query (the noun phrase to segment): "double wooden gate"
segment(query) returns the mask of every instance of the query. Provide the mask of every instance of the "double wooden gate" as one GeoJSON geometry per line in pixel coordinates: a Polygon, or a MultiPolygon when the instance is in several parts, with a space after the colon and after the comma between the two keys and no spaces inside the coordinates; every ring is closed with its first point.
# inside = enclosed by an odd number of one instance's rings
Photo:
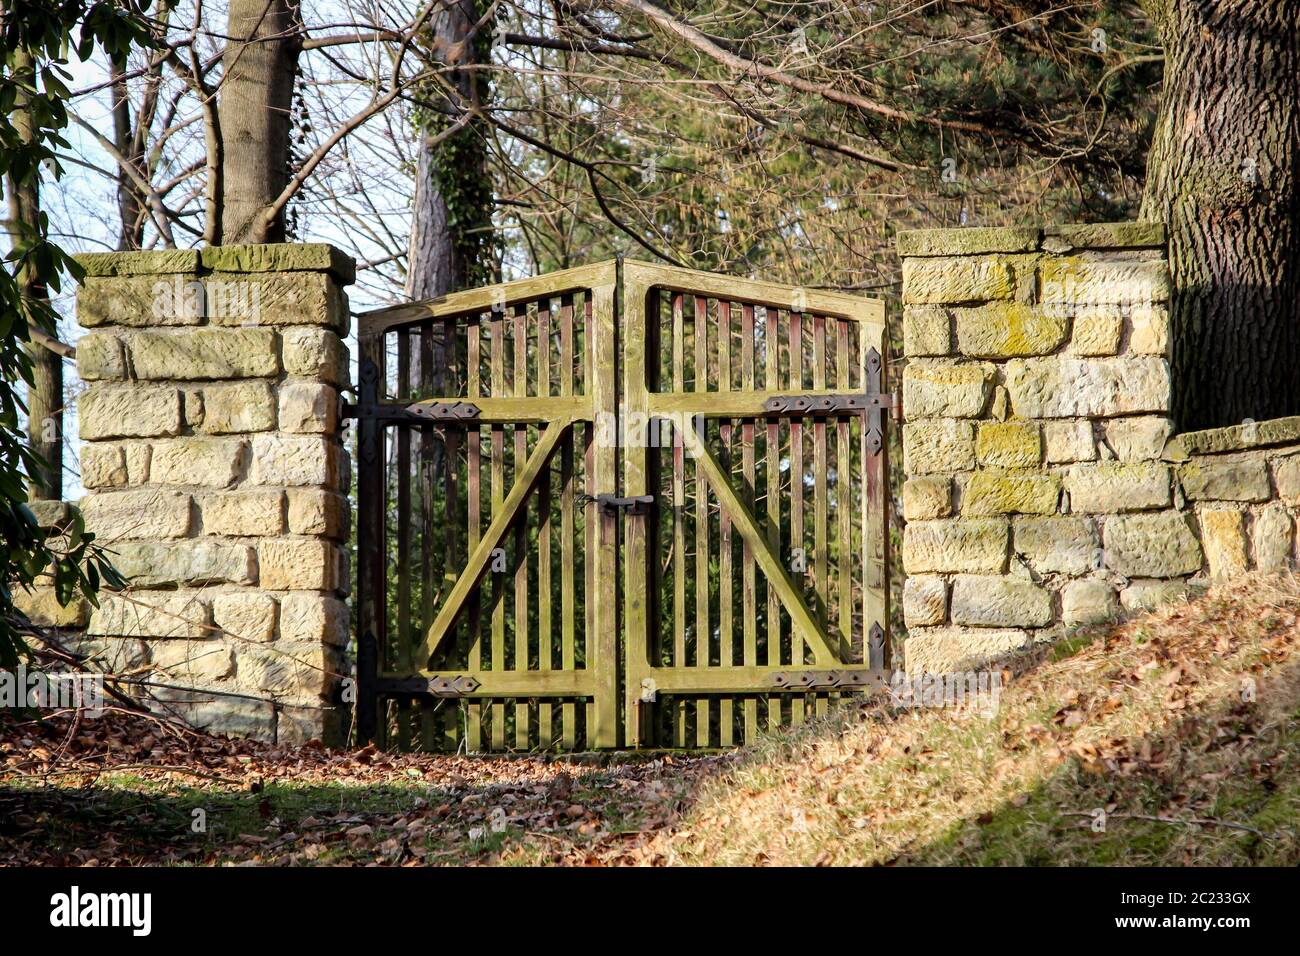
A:
{"type": "Polygon", "coordinates": [[[879,685],[888,664],[886,426],[883,304],[876,300],[618,260],[362,315],[358,423],[358,734],[405,748],[503,750],[727,746],[824,710],[833,698],[879,685]]]}

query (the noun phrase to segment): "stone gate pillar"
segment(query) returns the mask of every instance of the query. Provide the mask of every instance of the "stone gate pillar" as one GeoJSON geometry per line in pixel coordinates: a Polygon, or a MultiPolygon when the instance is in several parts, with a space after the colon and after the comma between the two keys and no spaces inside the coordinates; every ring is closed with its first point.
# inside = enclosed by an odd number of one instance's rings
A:
{"type": "Polygon", "coordinates": [[[338,698],[349,626],[347,550],[349,466],[340,435],[340,387],[348,381],[346,285],[354,281],[354,262],[330,246],[285,244],[82,256],[87,275],[77,295],[77,319],[88,331],[78,343],[78,371],[87,386],[78,403],[85,526],[113,549],[115,566],[132,581],[127,591],[103,594],[86,630],[87,643],[117,670],[149,676],[152,694],[199,727],[287,742],[338,738],[343,728],[338,698]]]}

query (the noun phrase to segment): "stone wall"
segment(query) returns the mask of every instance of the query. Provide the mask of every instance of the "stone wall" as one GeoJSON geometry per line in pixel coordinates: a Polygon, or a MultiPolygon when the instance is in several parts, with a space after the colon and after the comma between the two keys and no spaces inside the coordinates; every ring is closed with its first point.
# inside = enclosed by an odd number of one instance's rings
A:
{"type": "Polygon", "coordinates": [[[201,727],[283,741],[338,737],[342,715],[336,706],[349,625],[347,604],[348,458],[340,439],[340,386],[347,383],[349,313],[342,287],[354,280],[354,263],[328,245],[272,245],[86,256],[80,260],[87,274],[77,296],[77,320],[88,330],[78,343],[78,372],[87,385],[78,402],[83,498],[79,504],[88,528],[113,548],[115,566],[132,581],[128,591],[103,594],[98,610],[62,609],[59,624],[87,624],[79,649],[97,654],[115,671],[148,676],[154,695],[201,727]]]}
{"type": "Polygon", "coordinates": [[[907,669],[944,671],[971,657],[985,657],[1056,637],[1072,626],[1093,623],[1180,597],[1214,577],[1285,569],[1295,558],[1293,528],[1300,497],[1300,419],[1286,419],[1172,437],[1169,363],[1168,280],[1162,226],[1146,222],[1107,225],[914,231],[902,234],[904,325],[904,604],[907,669]]]}

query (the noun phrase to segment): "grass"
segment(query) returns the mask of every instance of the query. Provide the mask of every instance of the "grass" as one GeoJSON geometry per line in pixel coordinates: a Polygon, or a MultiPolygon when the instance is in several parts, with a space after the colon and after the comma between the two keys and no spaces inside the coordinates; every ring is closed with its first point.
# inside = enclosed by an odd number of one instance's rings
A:
{"type": "Polygon", "coordinates": [[[504,759],[331,752],[201,738],[133,752],[138,730],[92,746],[68,768],[58,757],[59,725],[0,735],[0,861],[213,864],[384,864],[913,865],[1296,865],[1300,852],[1300,584],[1286,578],[1221,585],[1201,599],[1109,628],[1086,629],[1039,651],[999,662],[1007,679],[993,714],[947,708],[899,709],[878,698],[726,755],[622,759],[603,765],[540,758],[504,759]],[[215,781],[176,771],[182,752],[215,781]],[[191,831],[196,808],[206,813],[206,830],[191,831]]]}

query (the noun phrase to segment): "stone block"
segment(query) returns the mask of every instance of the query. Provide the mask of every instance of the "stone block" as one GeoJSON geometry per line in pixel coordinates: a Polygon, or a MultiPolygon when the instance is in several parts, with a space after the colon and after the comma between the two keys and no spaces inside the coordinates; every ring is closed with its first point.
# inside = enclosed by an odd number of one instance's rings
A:
{"type": "Polygon", "coordinates": [[[283,699],[306,703],[330,696],[335,692],[341,679],[342,659],[338,649],[317,643],[291,644],[282,639],[269,646],[245,646],[238,649],[238,685],[243,688],[262,692],[278,700],[283,699]]]}
{"type": "Polygon", "coordinates": [[[1060,481],[1056,476],[1027,473],[1005,473],[980,471],[972,475],[966,487],[961,507],[963,516],[975,517],[1005,514],[1052,514],[1057,513],[1061,488],[1060,481]]]}
{"type": "Polygon", "coordinates": [[[249,479],[255,485],[338,487],[340,478],[340,448],[332,440],[312,435],[290,435],[264,433],[253,436],[252,458],[249,479]]]}
{"type": "Polygon", "coordinates": [[[1042,457],[1042,445],[1039,427],[1035,422],[983,423],[979,425],[976,441],[976,456],[981,466],[997,468],[1011,468],[1034,467],[1040,464],[1042,457]]]}
{"type": "Polygon", "coordinates": [[[974,444],[974,428],[971,422],[960,420],[941,420],[926,422],[914,422],[906,424],[903,430],[904,460],[906,473],[913,475],[968,469],[975,465],[974,444]]]}
{"type": "Polygon", "coordinates": [[[1157,512],[1144,514],[1119,515],[1106,519],[1103,529],[1104,561],[1107,567],[1126,577],[1173,577],[1195,573],[1200,570],[1202,562],[1201,545],[1185,517],[1177,512],[1157,512]]]}
{"type": "Polygon", "coordinates": [[[78,399],[79,436],[84,440],[91,441],[115,438],[169,436],[179,434],[182,428],[182,409],[179,391],[174,388],[103,384],[88,388],[78,399]]]}
{"type": "Polygon", "coordinates": [[[1057,464],[1097,460],[1097,453],[1093,435],[1092,423],[1086,420],[1044,421],[1043,430],[1046,461],[1050,464],[1057,464]]]}
{"type": "Polygon", "coordinates": [[[904,404],[909,420],[932,418],[969,418],[981,416],[986,408],[993,384],[993,365],[984,363],[940,364],[921,364],[913,362],[905,367],[903,377],[904,404]]]}
{"type": "Polygon", "coordinates": [[[1274,502],[1259,509],[1254,516],[1253,527],[1253,545],[1255,565],[1258,570],[1269,573],[1285,571],[1290,565],[1293,541],[1293,521],[1288,511],[1282,503],[1274,502]]]}
{"type": "Polygon", "coordinates": [[[314,538],[266,539],[259,544],[258,553],[261,586],[268,590],[335,590],[338,586],[338,561],[334,545],[327,541],[314,538]]]}
{"type": "Polygon", "coordinates": [[[941,627],[910,631],[904,646],[906,672],[911,675],[961,673],[1025,647],[1030,641],[1027,631],[1016,629],[941,627]]]}
{"type": "Polygon", "coordinates": [[[1069,350],[1073,355],[1090,356],[1111,356],[1118,353],[1124,324],[1122,308],[1116,305],[1094,305],[1082,307],[1076,310],[1073,319],[1069,350]]]}
{"type": "Polygon", "coordinates": [[[305,643],[317,642],[339,647],[346,646],[350,631],[350,617],[348,605],[336,597],[315,592],[289,592],[280,596],[280,610],[279,633],[282,640],[305,643]]]}
{"type": "Polygon", "coordinates": [[[242,641],[267,642],[275,639],[279,605],[274,597],[260,591],[232,591],[213,594],[213,624],[225,634],[242,641]]]}
{"type": "Polygon", "coordinates": [[[956,572],[971,572],[1002,573],[1006,568],[1009,525],[1006,519],[972,520],[955,520],[914,521],[905,526],[903,549],[904,567],[908,574],[956,572]]]}
{"type": "Polygon", "coordinates": [[[1158,260],[1101,260],[1076,257],[1049,257],[1038,262],[1039,293],[1041,301],[1047,304],[1059,304],[1071,306],[1088,306],[1105,304],[1142,305],[1168,301],[1170,290],[1168,269],[1165,262],[1158,260]]]}
{"type": "Polygon", "coordinates": [[[1293,455],[1275,459],[1272,464],[1273,474],[1277,489],[1278,496],[1291,506],[1300,505],[1300,455],[1293,455]]]}
{"type": "Polygon", "coordinates": [[[231,647],[218,640],[209,639],[205,640],[175,640],[158,642],[151,647],[151,661],[155,670],[161,672],[171,679],[195,683],[201,686],[214,683],[231,676],[235,669],[235,660],[231,647]]]}
{"type": "Polygon", "coordinates": [[[337,429],[339,418],[339,397],[337,391],[330,385],[312,382],[289,382],[281,385],[279,391],[279,428],[284,431],[298,433],[316,433],[333,434],[337,429]]]}
{"type": "Polygon", "coordinates": [[[1066,583],[1061,591],[1062,607],[1061,617],[1064,624],[1071,625],[1082,625],[1102,623],[1112,620],[1118,615],[1118,607],[1115,590],[1105,581],[1097,580],[1074,580],[1066,583]]]}
{"type": "Polygon", "coordinates": [[[1169,357],[1169,320],[1167,308],[1159,303],[1150,305],[1135,305],[1129,311],[1129,334],[1128,351],[1134,354],[1169,357]]]}
{"type": "Polygon", "coordinates": [[[952,350],[951,319],[946,309],[936,305],[905,306],[903,323],[904,333],[904,353],[909,359],[924,356],[947,356],[952,350]]]}
{"type": "Polygon", "coordinates": [[[1095,523],[1090,517],[1017,517],[1013,522],[1013,551],[1028,560],[1032,568],[1039,573],[1058,573],[1081,575],[1101,567],[1101,546],[1095,523]]]}
{"type": "Polygon", "coordinates": [[[294,534],[323,536],[340,540],[346,535],[349,512],[348,502],[343,496],[333,492],[315,489],[291,489],[287,492],[289,530],[294,534]]]}
{"type": "Polygon", "coordinates": [[[1005,576],[963,575],[956,576],[953,584],[951,604],[951,616],[954,624],[984,627],[1036,627],[1049,625],[1053,617],[1051,593],[1031,581],[1005,576]]]}
{"type": "Polygon", "coordinates": [[[251,273],[322,272],[331,274],[339,283],[346,285],[355,282],[355,261],[332,245],[321,243],[270,243],[215,246],[203,248],[199,253],[203,267],[218,272],[251,273]]]}
{"type": "Polygon", "coordinates": [[[1169,407],[1170,375],[1168,364],[1162,359],[1150,357],[1129,357],[1084,359],[1068,357],[1011,360],[1005,368],[1005,382],[1015,414],[1023,418],[1108,417],[1141,413],[1166,413],[1169,407]]]}
{"type": "Polygon", "coordinates": [[[337,334],[329,329],[308,327],[284,328],[281,333],[284,370],[290,375],[322,381],[335,386],[345,384],[348,379],[347,350],[337,334]]]}
{"type": "Polygon", "coordinates": [[[909,521],[948,517],[952,512],[952,498],[951,479],[945,476],[911,478],[905,482],[903,490],[903,507],[905,519],[909,521]]]}
{"type": "Polygon", "coordinates": [[[124,351],[120,340],[110,332],[86,332],[76,343],[77,375],[84,381],[109,380],[120,380],[128,377],[124,351]]]}
{"type": "Polygon", "coordinates": [[[252,378],[276,375],[281,370],[275,331],[259,328],[201,328],[182,332],[146,331],[132,333],[128,348],[136,377],[147,380],[211,380],[252,378]]]}
{"type": "Polygon", "coordinates": [[[88,602],[79,596],[75,596],[65,605],[59,602],[57,593],[54,588],[38,587],[28,591],[20,587],[12,587],[13,606],[25,615],[32,623],[42,627],[61,628],[83,628],[88,621],[90,608],[88,602]]]}
{"type": "Polygon", "coordinates": [[[81,480],[83,487],[90,490],[125,487],[128,482],[128,474],[123,446],[106,444],[86,443],[81,447],[80,464],[81,480]]]}
{"type": "Polygon", "coordinates": [[[1169,466],[1156,462],[1100,462],[1072,466],[1068,471],[1065,480],[1065,487],[1070,496],[1071,510],[1075,512],[1105,514],[1168,507],[1171,502],[1171,476],[1169,466]]]}
{"type": "Polygon", "coordinates": [[[251,585],[257,581],[256,555],[251,547],[200,539],[177,542],[124,542],[115,546],[112,561],[117,570],[136,587],[151,587],[175,585],[208,585],[225,583],[251,585]]]}
{"type": "Polygon", "coordinates": [[[1120,599],[1124,609],[1132,613],[1154,610],[1164,605],[1183,602],[1188,599],[1190,592],[1187,583],[1179,578],[1175,580],[1134,580],[1121,592],[1120,599]]]}
{"type": "Polygon", "coordinates": [[[151,470],[152,480],[158,484],[226,488],[234,484],[243,475],[248,455],[248,443],[241,439],[198,437],[187,437],[154,444],[152,453],[151,470]]]}
{"type": "Polygon", "coordinates": [[[277,490],[242,490],[202,496],[198,499],[204,534],[239,536],[268,536],[281,533],[284,529],[284,494],[277,490]]]}
{"type": "Polygon", "coordinates": [[[152,489],[148,490],[95,493],[84,497],[80,504],[87,530],[95,533],[101,541],[113,541],[126,539],[157,539],[180,538],[188,536],[191,520],[191,499],[188,494],[152,489]]]}
{"type": "Polygon", "coordinates": [[[1032,306],[1014,302],[998,302],[983,306],[953,309],[958,353],[972,357],[993,359],[1046,355],[1056,350],[1065,341],[1068,323],[1064,316],[1045,312],[1032,306]]]}
{"type": "Polygon", "coordinates": [[[1261,502],[1272,497],[1266,461],[1259,453],[1242,457],[1199,457],[1191,459],[1179,467],[1179,475],[1186,498],[1193,501],[1216,500],[1220,501],[1261,502]]]}
{"type": "Polygon", "coordinates": [[[905,580],[903,598],[904,616],[906,624],[910,627],[941,624],[945,622],[947,613],[947,586],[943,579],[935,576],[910,576],[905,580]]]}
{"type": "Polygon", "coordinates": [[[177,273],[111,277],[88,275],[77,290],[76,312],[79,325],[88,328],[114,325],[129,327],[189,326],[199,325],[203,317],[203,301],[202,284],[194,274],[177,273]]]}
{"type": "Polygon", "coordinates": [[[252,432],[268,430],[276,427],[276,400],[270,383],[262,381],[250,381],[208,385],[203,390],[205,414],[201,429],[210,434],[222,434],[252,432]]]}
{"type": "Polygon", "coordinates": [[[139,591],[128,595],[100,594],[100,608],[93,610],[87,633],[93,636],[141,637],[156,638],[170,637],[203,638],[210,634],[211,613],[210,598],[201,592],[139,591]]]}
{"type": "Polygon", "coordinates": [[[941,304],[1013,299],[1015,294],[1015,275],[1010,263],[1004,256],[984,256],[925,259],[903,259],[903,304],[941,304]]]}
{"type": "Polygon", "coordinates": [[[1107,443],[1121,462],[1129,462],[1153,460],[1161,458],[1166,443],[1172,433],[1172,422],[1163,416],[1140,416],[1112,420],[1105,423],[1105,434],[1107,443]]]}
{"type": "Polygon", "coordinates": [[[896,247],[900,257],[950,256],[989,253],[1014,253],[1036,251],[1040,233],[1037,227],[965,227],[961,228],[932,228],[900,231],[896,238],[896,247]]]}
{"type": "Polygon", "coordinates": [[[1238,576],[1248,570],[1248,555],[1243,513],[1237,510],[1223,509],[1203,509],[1198,513],[1201,529],[1201,538],[1211,577],[1223,579],[1238,576]]]}

